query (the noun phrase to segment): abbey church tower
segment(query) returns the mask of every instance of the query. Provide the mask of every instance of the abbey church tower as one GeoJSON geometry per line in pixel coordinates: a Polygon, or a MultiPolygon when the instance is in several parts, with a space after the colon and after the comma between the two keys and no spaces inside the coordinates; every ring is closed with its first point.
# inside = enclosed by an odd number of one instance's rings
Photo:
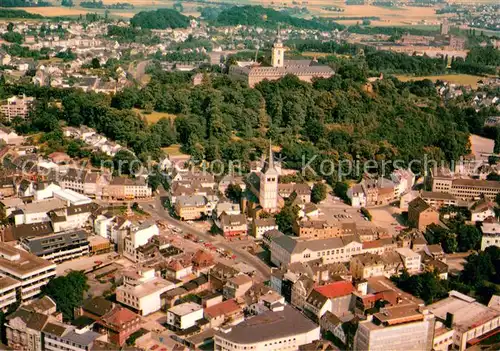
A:
{"type": "Polygon", "coordinates": [[[278,29],[277,36],[273,44],[272,53],[272,66],[275,67],[283,67],[284,65],[284,51],[285,51],[281,38],[280,29],[278,29]]]}
{"type": "Polygon", "coordinates": [[[278,205],[278,179],[279,173],[274,165],[273,155],[271,142],[270,141],[269,150],[269,157],[263,168],[260,173],[260,178],[259,201],[260,205],[265,211],[272,212],[276,212],[278,205]]]}

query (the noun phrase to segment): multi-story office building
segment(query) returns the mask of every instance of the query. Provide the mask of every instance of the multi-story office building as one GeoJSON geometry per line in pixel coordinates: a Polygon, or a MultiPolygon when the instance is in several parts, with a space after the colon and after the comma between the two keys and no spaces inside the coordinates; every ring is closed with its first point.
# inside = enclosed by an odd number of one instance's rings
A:
{"type": "Polygon", "coordinates": [[[46,285],[56,274],[56,264],[19,249],[15,248],[4,243],[0,243],[0,272],[7,276],[21,282],[18,288],[18,296],[19,302],[23,302],[28,301],[40,294],[42,286],[46,285]]]}
{"type": "Polygon", "coordinates": [[[37,256],[56,263],[80,257],[89,254],[89,243],[86,232],[82,230],[77,230],[75,231],[70,231],[55,233],[43,236],[26,237],[21,239],[21,246],[29,252],[37,256]]]}
{"type": "Polygon", "coordinates": [[[383,308],[377,313],[368,316],[367,320],[360,321],[354,340],[354,350],[361,350],[378,351],[395,350],[432,350],[435,320],[434,315],[425,309],[420,309],[416,304],[404,304],[383,308]]]}
{"type": "Polygon", "coordinates": [[[490,199],[494,199],[496,195],[500,192],[500,182],[496,181],[472,179],[455,179],[451,176],[447,175],[438,175],[432,178],[432,191],[435,192],[449,193],[459,200],[470,200],[477,199],[483,194],[490,199]]]}

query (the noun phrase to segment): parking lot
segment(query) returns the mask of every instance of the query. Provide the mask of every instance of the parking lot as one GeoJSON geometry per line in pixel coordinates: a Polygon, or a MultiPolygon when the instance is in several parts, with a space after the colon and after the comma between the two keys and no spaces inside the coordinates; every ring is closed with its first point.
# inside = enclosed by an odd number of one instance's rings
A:
{"type": "Polygon", "coordinates": [[[394,236],[398,234],[400,230],[404,228],[404,225],[399,208],[391,206],[386,206],[374,208],[367,208],[372,216],[372,221],[370,221],[362,215],[359,209],[346,204],[340,199],[330,194],[329,193],[326,200],[317,205],[320,212],[320,216],[330,220],[349,223],[355,222],[359,228],[376,227],[374,226],[387,228],[390,234],[394,236]]]}

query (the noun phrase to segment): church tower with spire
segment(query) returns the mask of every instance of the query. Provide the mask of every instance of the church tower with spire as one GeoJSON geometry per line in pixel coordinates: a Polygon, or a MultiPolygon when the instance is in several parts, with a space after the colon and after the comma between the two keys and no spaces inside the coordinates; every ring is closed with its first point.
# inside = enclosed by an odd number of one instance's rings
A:
{"type": "Polygon", "coordinates": [[[284,65],[284,51],[285,51],[281,38],[280,28],[278,27],[277,37],[276,38],[273,44],[272,51],[272,66],[275,67],[283,67],[284,65]]]}
{"type": "Polygon", "coordinates": [[[279,173],[275,167],[273,158],[272,145],[270,140],[269,147],[269,154],[268,159],[260,173],[260,178],[259,201],[261,206],[265,211],[272,212],[276,212],[278,205],[278,179],[279,173]]]}

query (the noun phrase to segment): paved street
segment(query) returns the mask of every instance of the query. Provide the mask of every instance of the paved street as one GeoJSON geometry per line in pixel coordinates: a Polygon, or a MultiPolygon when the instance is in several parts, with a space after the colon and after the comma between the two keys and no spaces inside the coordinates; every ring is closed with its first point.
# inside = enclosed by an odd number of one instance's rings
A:
{"type": "Polygon", "coordinates": [[[145,210],[167,222],[168,224],[173,225],[181,229],[185,234],[190,233],[195,235],[207,242],[210,242],[219,248],[233,252],[236,256],[236,258],[254,267],[264,280],[269,280],[271,271],[270,268],[267,264],[245,250],[240,248],[237,244],[228,242],[220,236],[213,236],[209,233],[198,229],[185,222],[179,221],[171,217],[166,210],[163,209],[160,196],[155,197],[154,208],[145,204],[145,210]]]}

